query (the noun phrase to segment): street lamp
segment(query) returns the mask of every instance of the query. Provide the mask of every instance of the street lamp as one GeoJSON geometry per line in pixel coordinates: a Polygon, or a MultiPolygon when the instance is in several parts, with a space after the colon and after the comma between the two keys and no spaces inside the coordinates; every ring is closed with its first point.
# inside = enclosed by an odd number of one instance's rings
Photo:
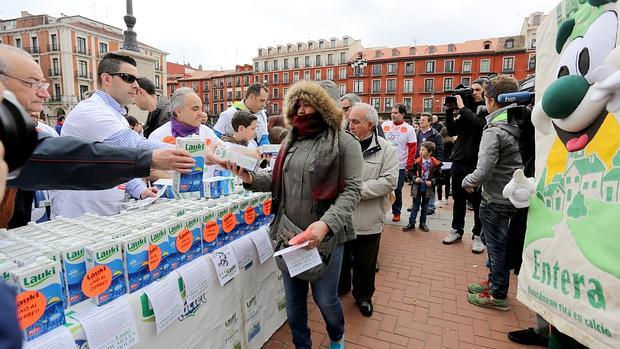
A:
{"type": "Polygon", "coordinates": [[[353,61],[350,65],[354,72],[354,76],[358,77],[363,75],[363,70],[367,65],[367,60],[365,59],[360,55],[358,58],[353,61]]]}

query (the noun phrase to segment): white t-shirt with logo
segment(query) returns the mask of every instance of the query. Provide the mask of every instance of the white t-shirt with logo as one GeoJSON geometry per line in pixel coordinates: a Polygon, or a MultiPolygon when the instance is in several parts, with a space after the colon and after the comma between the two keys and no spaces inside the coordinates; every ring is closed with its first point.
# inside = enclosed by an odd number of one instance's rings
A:
{"type": "Polygon", "coordinates": [[[387,120],[382,123],[382,127],[385,134],[385,139],[392,143],[396,147],[399,158],[399,169],[405,169],[407,161],[409,150],[408,144],[413,143],[417,143],[417,139],[414,128],[406,122],[396,126],[391,120],[387,120]]]}

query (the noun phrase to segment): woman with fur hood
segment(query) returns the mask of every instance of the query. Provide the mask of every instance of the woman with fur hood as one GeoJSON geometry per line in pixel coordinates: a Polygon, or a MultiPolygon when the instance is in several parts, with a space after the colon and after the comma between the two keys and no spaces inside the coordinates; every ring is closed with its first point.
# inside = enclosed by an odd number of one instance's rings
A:
{"type": "Polygon", "coordinates": [[[308,317],[307,304],[308,286],[312,288],[313,297],[323,316],[331,343],[329,348],[344,348],[344,318],[342,306],[337,295],[337,289],[343,251],[343,243],[356,238],[352,225],[352,214],[359,202],[361,189],[362,157],[359,142],[350,134],[342,130],[343,112],[325,90],[313,81],[299,81],[292,86],[285,97],[284,116],[290,131],[283,143],[275,163],[272,174],[253,174],[237,168],[236,164],[229,164],[229,169],[242,179],[246,188],[256,191],[271,191],[273,200],[272,205],[276,217],[270,227],[270,236],[277,250],[287,246],[308,242],[307,249],[318,248],[322,258],[324,267],[321,272],[311,276],[301,274],[291,278],[285,264],[277,260],[279,267],[282,271],[286,297],[286,309],[293,342],[297,348],[312,348],[308,317]],[[294,237],[286,226],[285,221],[298,232],[294,237]],[[325,254],[325,246],[333,246],[325,254]]]}

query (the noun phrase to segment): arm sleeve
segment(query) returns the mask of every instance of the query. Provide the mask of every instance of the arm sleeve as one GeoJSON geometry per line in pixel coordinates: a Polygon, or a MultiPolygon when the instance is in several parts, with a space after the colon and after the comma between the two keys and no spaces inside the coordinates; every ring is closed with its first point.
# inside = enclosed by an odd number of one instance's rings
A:
{"type": "Polygon", "coordinates": [[[455,120],[454,119],[454,110],[452,109],[447,109],[445,114],[446,120],[446,127],[448,131],[449,136],[456,136],[458,135],[458,131],[455,120]]]}
{"type": "Polygon", "coordinates": [[[486,119],[478,116],[472,111],[468,108],[464,107],[466,108],[461,109],[460,114],[460,120],[459,120],[461,124],[467,124],[470,128],[477,129],[481,130],[486,124],[486,119]]]}
{"type": "Polygon", "coordinates": [[[41,139],[37,147],[27,162],[22,168],[18,177],[8,182],[8,186],[29,190],[44,190],[48,189],[67,190],[96,190],[107,189],[126,182],[134,178],[149,176],[152,156],[152,150],[119,147],[98,143],[88,143],[78,138],[65,136],[66,137],[50,137],[41,139]]]}
{"type": "Polygon", "coordinates": [[[492,132],[492,128],[485,130],[482,136],[476,169],[470,174],[465,177],[462,182],[462,187],[477,187],[486,183],[490,178],[499,158],[499,147],[500,146],[498,133],[492,132]]]}
{"type": "Polygon", "coordinates": [[[271,173],[259,173],[257,174],[252,174],[253,178],[253,183],[249,185],[244,183],[244,188],[254,191],[263,192],[271,192],[272,177],[271,173]]]}
{"type": "Polygon", "coordinates": [[[130,147],[137,148],[148,149],[152,149],[169,148],[173,146],[165,143],[148,140],[138,134],[130,129],[124,129],[117,132],[106,138],[103,142],[110,145],[130,147]]]}
{"type": "Polygon", "coordinates": [[[135,178],[130,181],[126,183],[126,192],[130,194],[130,196],[134,198],[139,200],[141,199],[141,195],[147,188],[143,181],[139,178],[135,178]]]}
{"type": "Polygon", "coordinates": [[[393,191],[397,186],[399,171],[399,163],[397,154],[395,148],[388,144],[385,150],[385,155],[383,159],[379,176],[380,177],[367,180],[362,183],[361,199],[363,200],[375,198],[384,196],[393,191]]]}
{"type": "Polygon", "coordinates": [[[413,163],[415,159],[417,148],[417,142],[411,142],[409,143],[408,144],[408,153],[406,165],[406,168],[409,169],[413,166],[413,163]]]}
{"type": "Polygon", "coordinates": [[[346,221],[345,217],[350,217],[359,203],[361,195],[362,179],[362,169],[363,163],[361,149],[358,142],[351,136],[343,132],[341,135],[342,138],[340,151],[345,153],[344,158],[344,163],[339,165],[344,167],[344,191],[339,194],[336,200],[319,220],[326,224],[334,234],[340,233],[344,226],[346,221]],[[345,141],[345,137],[350,138],[345,141]]]}

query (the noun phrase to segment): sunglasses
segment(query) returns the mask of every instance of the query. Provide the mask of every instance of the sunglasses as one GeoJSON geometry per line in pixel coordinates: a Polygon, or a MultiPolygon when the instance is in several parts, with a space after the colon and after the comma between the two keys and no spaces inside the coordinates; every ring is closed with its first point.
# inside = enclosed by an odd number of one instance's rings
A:
{"type": "Polygon", "coordinates": [[[116,76],[120,77],[123,81],[130,84],[136,82],[134,81],[139,81],[139,78],[131,74],[125,73],[108,73],[108,75],[112,76],[116,76]]]}

